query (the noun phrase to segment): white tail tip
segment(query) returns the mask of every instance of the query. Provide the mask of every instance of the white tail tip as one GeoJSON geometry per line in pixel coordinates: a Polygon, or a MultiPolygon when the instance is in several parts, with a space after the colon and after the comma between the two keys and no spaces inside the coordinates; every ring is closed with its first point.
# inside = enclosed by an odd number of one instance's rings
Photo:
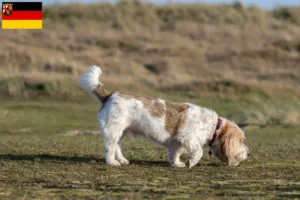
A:
{"type": "Polygon", "coordinates": [[[79,82],[79,86],[83,89],[89,93],[92,93],[93,91],[99,84],[102,85],[101,81],[100,83],[99,80],[100,75],[101,77],[102,72],[100,68],[101,67],[95,66],[91,66],[81,77],[79,82]]]}

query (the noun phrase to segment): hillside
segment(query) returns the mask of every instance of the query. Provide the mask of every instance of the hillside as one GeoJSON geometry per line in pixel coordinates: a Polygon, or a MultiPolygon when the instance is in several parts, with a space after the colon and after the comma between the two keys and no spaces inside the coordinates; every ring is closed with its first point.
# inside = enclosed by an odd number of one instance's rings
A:
{"type": "Polygon", "coordinates": [[[34,98],[41,96],[75,99],[84,95],[78,88],[76,83],[79,76],[89,65],[96,64],[102,66],[104,73],[102,80],[109,89],[127,90],[152,95],[171,93],[192,97],[200,97],[228,99],[242,99],[255,102],[261,100],[277,98],[297,99],[300,94],[300,55],[300,42],[299,38],[300,28],[300,8],[281,8],[271,11],[267,11],[254,7],[245,7],[239,3],[230,5],[182,4],[172,4],[161,6],[146,3],[134,2],[121,2],[116,4],[109,4],[103,3],[82,5],[78,4],[50,6],[44,9],[44,27],[42,31],[4,30],[0,33],[2,47],[0,51],[0,86],[1,98],[21,97],[34,98]]]}

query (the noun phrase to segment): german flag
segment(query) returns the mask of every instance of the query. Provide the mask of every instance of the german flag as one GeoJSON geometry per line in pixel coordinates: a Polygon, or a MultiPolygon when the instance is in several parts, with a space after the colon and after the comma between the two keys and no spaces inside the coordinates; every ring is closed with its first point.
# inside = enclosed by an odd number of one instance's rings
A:
{"type": "Polygon", "coordinates": [[[2,29],[42,29],[42,2],[2,2],[2,29]]]}

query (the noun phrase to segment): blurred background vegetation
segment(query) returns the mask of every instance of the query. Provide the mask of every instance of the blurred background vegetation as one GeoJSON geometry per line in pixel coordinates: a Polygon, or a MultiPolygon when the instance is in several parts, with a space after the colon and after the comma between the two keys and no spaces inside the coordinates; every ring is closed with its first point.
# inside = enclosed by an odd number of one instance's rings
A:
{"type": "Polygon", "coordinates": [[[26,100],[45,99],[84,102],[91,101],[77,85],[79,76],[91,65],[100,65],[104,73],[101,78],[106,87],[111,90],[129,91],[139,93],[143,95],[160,97],[176,101],[187,101],[211,107],[242,124],[254,124],[265,125],[271,123],[282,123],[286,125],[298,125],[300,121],[299,105],[300,87],[300,7],[279,7],[272,10],[266,10],[253,6],[246,7],[241,3],[211,5],[199,3],[191,4],[174,4],[158,5],[137,1],[122,1],[114,4],[108,3],[53,5],[45,7],[43,13],[43,30],[8,30],[0,32],[1,47],[0,52],[0,100],[26,100]]]}

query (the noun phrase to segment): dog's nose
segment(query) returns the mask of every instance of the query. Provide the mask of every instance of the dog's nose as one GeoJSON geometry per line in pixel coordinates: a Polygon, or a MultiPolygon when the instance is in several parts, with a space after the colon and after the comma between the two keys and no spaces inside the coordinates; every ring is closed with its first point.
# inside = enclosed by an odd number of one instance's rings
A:
{"type": "Polygon", "coordinates": [[[247,156],[250,156],[251,155],[250,151],[248,151],[247,156]]]}

